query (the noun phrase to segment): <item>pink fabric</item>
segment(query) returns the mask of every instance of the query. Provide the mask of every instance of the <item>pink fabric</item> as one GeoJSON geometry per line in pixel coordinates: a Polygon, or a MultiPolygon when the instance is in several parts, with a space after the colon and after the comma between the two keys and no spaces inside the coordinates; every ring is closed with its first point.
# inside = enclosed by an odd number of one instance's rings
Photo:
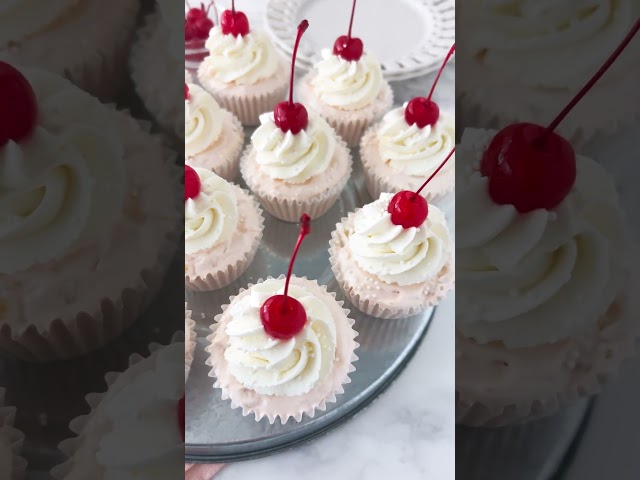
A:
{"type": "Polygon", "coordinates": [[[220,471],[224,464],[185,464],[185,480],[210,480],[220,471]]]}

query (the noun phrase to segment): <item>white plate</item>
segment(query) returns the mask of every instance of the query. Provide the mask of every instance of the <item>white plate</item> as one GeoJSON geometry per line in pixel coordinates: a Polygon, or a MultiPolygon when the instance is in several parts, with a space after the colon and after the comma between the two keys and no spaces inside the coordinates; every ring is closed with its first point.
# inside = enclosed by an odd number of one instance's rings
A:
{"type": "MultiPolygon", "coordinates": [[[[385,78],[389,80],[402,80],[426,74],[438,69],[455,39],[455,0],[360,0],[357,6],[352,35],[363,39],[366,51],[372,52],[381,62],[385,78]]],[[[309,69],[320,57],[321,48],[332,48],[337,37],[347,34],[352,2],[348,0],[269,0],[267,4],[265,26],[277,46],[289,56],[292,52],[297,27],[302,18],[309,20],[310,26],[300,46],[297,63],[300,68],[309,69]]]]}

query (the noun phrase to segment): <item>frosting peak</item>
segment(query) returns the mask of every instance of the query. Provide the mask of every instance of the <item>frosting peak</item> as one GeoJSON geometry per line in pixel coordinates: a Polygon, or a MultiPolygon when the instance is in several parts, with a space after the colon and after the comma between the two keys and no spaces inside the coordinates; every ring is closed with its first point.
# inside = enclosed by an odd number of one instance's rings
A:
{"type": "Polygon", "coordinates": [[[185,102],[185,153],[188,157],[196,155],[208,149],[217,141],[221,134],[223,121],[221,109],[213,97],[206,91],[199,86],[194,84],[189,84],[189,98],[185,102]]]}

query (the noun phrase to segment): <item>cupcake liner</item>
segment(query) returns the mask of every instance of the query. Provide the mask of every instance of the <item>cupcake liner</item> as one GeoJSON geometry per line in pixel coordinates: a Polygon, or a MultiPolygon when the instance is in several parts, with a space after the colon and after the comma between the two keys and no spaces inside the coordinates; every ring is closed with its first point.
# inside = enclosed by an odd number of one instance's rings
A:
{"type": "MultiPolygon", "coordinates": [[[[427,178],[408,175],[387,165],[380,156],[377,134],[380,124],[376,124],[371,127],[362,138],[360,146],[360,158],[362,163],[366,188],[373,199],[378,199],[381,193],[396,193],[403,190],[410,190],[417,191],[427,178]]],[[[455,170],[452,165],[437,174],[421,193],[430,203],[435,203],[440,199],[454,190],[455,186],[455,170]]],[[[456,159],[452,158],[452,164],[456,159]]]]}
{"type": "Polygon", "coordinates": [[[301,80],[299,92],[302,102],[326,120],[344,140],[348,146],[353,147],[358,145],[361,138],[369,126],[378,121],[393,106],[393,92],[389,84],[385,80],[379,95],[371,105],[359,110],[350,111],[338,109],[325,104],[315,95],[311,83],[316,74],[312,71],[301,80]]]}
{"type": "Polygon", "coordinates": [[[21,453],[25,437],[22,432],[14,428],[14,424],[16,408],[5,405],[5,400],[6,390],[0,386],[0,435],[4,435],[11,447],[13,455],[12,462],[12,469],[11,476],[5,480],[20,480],[25,478],[27,463],[25,459],[21,457],[21,453]]]}
{"type": "MultiPolygon", "coordinates": [[[[104,432],[99,430],[104,427],[99,424],[91,425],[92,418],[104,398],[111,393],[113,385],[123,376],[142,369],[143,362],[153,357],[158,351],[167,346],[152,342],[149,346],[149,355],[145,357],[137,353],[130,355],[128,368],[121,372],[110,372],[105,375],[107,390],[100,393],[91,393],[86,396],[86,401],[91,410],[88,414],[77,417],[70,422],[69,428],[76,436],[61,442],[58,447],[61,452],[68,456],[68,460],[54,467],[50,473],[55,480],[63,480],[71,473],[75,463],[75,456],[78,451],[83,450],[83,458],[88,462],[83,471],[94,473],[90,478],[102,478],[101,468],[95,463],[96,443],[104,432]],[[88,447],[88,444],[93,444],[94,448],[88,447]],[[94,430],[87,430],[95,426],[94,430]]],[[[169,344],[184,343],[184,336],[181,332],[177,332],[169,344]]]]}
{"type": "Polygon", "coordinates": [[[353,230],[354,217],[358,210],[343,218],[332,233],[329,244],[330,264],[335,277],[345,296],[353,306],[367,315],[382,319],[394,320],[404,318],[418,314],[439,303],[454,286],[455,270],[453,255],[451,255],[442,272],[438,276],[435,282],[427,282],[432,288],[428,295],[420,297],[416,295],[412,304],[395,305],[388,300],[397,296],[397,291],[403,288],[393,284],[387,285],[381,281],[376,283],[375,292],[366,293],[364,284],[352,282],[349,277],[355,272],[361,272],[363,277],[374,278],[369,274],[363,271],[352,258],[343,259],[340,254],[341,250],[349,247],[345,243],[347,236],[347,231],[353,230]]]}
{"type": "Polygon", "coordinates": [[[230,182],[234,181],[238,175],[239,171],[240,156],[244,143],[244,130],[238,119],[230,112],[224,110],[223,130],[220,137],[216,142],[211,149],[189,157],[186,161],[191,165],[211,170],[221,177],[230,182]]]}
{"type": "MultiPolygon", "coordinates": [[[[350,152],[346,144],[341,138],[337,136],[337,143],[334,155],[334,161],[340,162],[344,161],[348,162],[348,167],[343,176],[326,190],[306,199],[288,198],[276,196],[268,191],[268,187],[252,175],[256,168],[254,161],[256,153],[251,143],[245,150],[240,163],[240,169],[242,177],[247,185],[258,199],[265,210],[273,216],[284,221],[294,223],[298,222],[302,214],[306,213],[313,220],[322,216],[336,203],[348,181],[351,175],[352,167],[352,160],[350,152]]],[[[300,187],[308,190],[309,181],[300,187]]]]}
{"type": "Polygon", "coordinates": [[[246,190],[236,188],[251,199],[253,206],[258,214],[260,233],[254,238],[250,247],[244,254],[244,257],[240,259],[234,264],[228,264],[209,273],[204,277],[201,276],[191,277],[185,274],[185,286],[190,290],[203,292],[206,291],[218,290],[229,285],[239,278],[247,269],[254,259],[263,236],[264,226],[264,217],[259,204],[255,198],[246,190]]]}
{"type": "Polygon", "coordinates": [[[189,375],[194,356],[194,353],[196,345],[196,339],[197,335],[195,329],[196,322],[192,318],[192,311],[187,309],[187,304],[185,301],[185,383],[187,382],[189,375]]]}
{"type": "MultiPolygon", "coordinates": [[[[633,298],[635,290],[630,289],[620,296],[609,310],[599,321],[597,328],[588,334],[591,341],[596,343],[593,347],[595,359],[589,367],[578,365],[579,356],[575,361],[573,366],[558,365],[553,374],[565,374],[568,378],[560,380],[565,387],[547,391],[536,396],[523,395],[519,398],[510,399],[496,390],[495,398],[489,398],[484,394],[482,399],[476,394],[465,390],[461,377],[456,379],[456,423],[476,427],[496,427],[520,424],[555,414],[560,410],[574,404],[583,398],[598,394],[606,384],[617,374],[623,361],[633,356],[637,352],[640,340],[638,316],[639,307],[637,298],[633,298]]],[[[574,349],[580,356],[578,341],[571,343],[564,341],[549,346],[539,347],[540,355],[548,355],[542,351],[546,348],[551,354],[559,350],[565,356],[574,349]]],[[[467,346],[457,341],[457,357],[463,355],[467,346]]],[[[481,369],[486,368],[483,362],[467,360],[481,369]]],[[[504,363],[504,368],[513,368],[513,363],[497,361],[504,363]]],[[[501,376],[516,374],[502,371],[501,376]]],[[[524,376],[519,376],[523,382],[528,382],[524,376]]],[[[494,389],[490,389],[489,393],[494,395],[494,389]]],[[[464,342],[472,342],[466,338],[464,342]]]]}
{"type": "MultiPolygon", "coordinates": [[[[250,283],[246,289],[241,288],[236,296],[230,297],[229,304],[222,306],[222,313],[217,315],[211,329],[214,333],[207,337],[209,344],[206,350],[210,355],[205,364],[213,367],[208,376],[216,378],[213,387],[221,390],[222,400],[230,400],[232,409],[241,408],[243,416],[254,415],[256,422],[266,417],[271,425],[279,418],[284,426],[291,418],[300,423],[304,414],[313,419],[316,410],[325,411],[328,403],[333,403],[337,401],[336,395],[344,393],[343,385],[352,382],[348,375],[356,370],[353,364],[359,359],[354,352],[360,345],[354,340],[358,334],[353,328],[355,321],[349,317],[349,310],[343,308],[343,302],[335,301],[335,293],[327,291],[326,287],[306,278],[291,276],[291,283],[313,289],[331,301],[336,302],[338,307],[345,315],[348,325],[336,325],[338,332],[338,341],[336,359],[340,362],[339,366],[334,365],[334,372],[337,367],[342,371],[341,375],[330,374],[326,380],[306,394],[286,399],[296,399],[299,408],[292,409],[282,406],[278,408],[273,406],[262,408],[259,401],[255,401],[255,397],[272,397],[258,394],[242,386],[231,374],[219,375],[225,368],[224,351],[229,342],[223,327],[226,323],[223,317],[227,309],[235,298],[255,285],[250,283]],[[340,339],[340,327],[348,331],[348,337],[340,339]],[[322,389],[326,390],[327,394],[322,396],[322,389]],[[340,357],[340,348],[344,356],[340,357]]],[[[269,276],[266,280],[260,279],[255,284],[274,278],[269,276]]],[[[277,279],[285,279],[284,274],[277,279]]],[[[281,397],[273,396],[275,400],[281,397]]]]}
{"type": "Polygon", "coordinates": [[[207,75],[207,64],[206,59],[199,67],[197,75],[200,83],[216,100],[221,106],[235,115],[244,126],[255,126],[260,125],[259,116],[264,113],[273,110],[277,104],[285,98],[288,89],[289,75],[283,61],[273,77],[261,81],[254,85],[232,85],[217,80],[207,75]]]}

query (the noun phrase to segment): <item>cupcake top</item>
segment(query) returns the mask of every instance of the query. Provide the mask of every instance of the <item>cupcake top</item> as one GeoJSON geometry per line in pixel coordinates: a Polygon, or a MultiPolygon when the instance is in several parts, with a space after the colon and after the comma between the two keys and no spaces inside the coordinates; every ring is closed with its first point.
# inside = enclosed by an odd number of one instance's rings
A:
{"type": "Polygon", "coordinates": [[[117,222],[122,212],[125,184],[123,139],[118,131],[114,110],[107,108],[97,100],[60,77],[41,71],[26,69],[22,71],[35,93],[37,113],[35,128],[28,137],[18,142],[11,140],[0,148],[0,190],[3,203],[4,214],[0,222],[0,273],[10,274],[25,270],[32,266],[58,260],[90,243],[98,242],[117,222]]]}
{"type": "Polygon", "coordinates": [[[335,132],[325,120],[312,112],[308,112],[309,119],[307,128],[295,134],[290,131],[284,132],[275,124],[273,113],[266,113],[260,116],[261,124],[252,136],[252,142],[256,152],[256,161],[267,175],[275,180],[279,180],[292,184],[302,184],[321,174],[327,170],[333,158],[337,143],[335,132]]]}
{"type": "Polygon", "coordinates": [[[218,139],[222,131],[223,117],[223,111],[213,97],[206,91],[199,86],[194,84],[188,84],[188,96],[185,100],[185,153],[188,157],[196,155],[210,148],[218,139]]]}
{"type": "Polygon", "coordinates": [[[625,280],[625,267],[630,257],[629,238],[612,179],[598,164],[583,156],[576,155],[577,177],[570,194],[553,210],[539,209],[520,214],[512,204],[499,205],[493,202],[488,191],[488,179],[479,172],[480,159],[496,132],[487,130],[466,129],[458,148],[457,197],[465,208],[459,209],[456,280],[465,286],[457,291],[465,308],[456,310],[456,327],[466,336],[481,342],[502,341],[508,347],[518,348],[551,343],[577,334],[594,325],[609,306],[625,280]]]}
{"type": "Polygon", "coordinates": [[[25,39],[29,36],[42,32],[52,25],[66,14],[70,10],[78,4],[81,0],[60,0],[50,1],[43,3],[36,0],[23,0],[19,1],[0,2],[0,49],[8,47],[10,42],[19,42],[25,39]]]}
{"type": "Polygon", "coordinates": [[[238,202],[233,185],[227,182],[210,170],[194,167],[201,183],[200,193],[194,198],[188,198],[185,202],[185,254],[191,254],[214,247],[225,242],[229,242],[238,224],[238,202]]]}
{"type": "Polygon", "coordinates": [[[183,432],[177,414],[180,401],[184,394],[183,371],[184,343],[176,343],[162,348],[154,356],[154,363],[148,368],[138,371],[137,375],[129,380],[126,385],[100,405],[101,411],[111,425],[111,429],[104,433],[97,447],[96,458],[98,465],[104,469],[105,478],[134,478],[142,480],[174,480],[176,476],[176,466],[183,463],[184,451],[183,432]],[[122,448],[124,443],[137,445],[136,449],[127,450],[122,448]]]}
{"type": "Polygon", "coordinates": [[[209,55],[204,61],[208,68],[207,73],[221,82],[242,85],[253,85],[274,75],[279,68],[280,62],[277,52],[268,37],[262,31],[252,30],[244,35],[225,35],[220,26],[215,26],[211,31],[205,46],[209,51],[209,55]]]}
{"type": "MultiPolygon", "coordinates": [[[[433,126],[429,125],[421,128],[415,123],[409,126],[405,117],[406,104],[401,108],[393,109],[385,115],[378,129],[378,147],[380,155],[384,162],[393,168],[411,176],[428,177],[443,162],[455,144],[455,117],[445,112],[440,112],[437,122],[433,126]]],[[[452,169],[454,164],[452,160],[445,168],[452,169]]]]}
{"type": "Polygon", "coordinates": [[[324,381],[331,372],[335,358],[337,341],[335,321],[328,307],[319,299],[302,286],[290,284],[288,295],[302,303],[307,315],[307,322],[298,334],[286,340],[275,339],[266,333],[260,318],[260,309],[268,298],[284,292],[285,279],[271,279],[250,288],[250,293],[228,309],[231,319],[226,328],[226,333],[229,337],[229,345],[224,354],[230,373],[245,387],[263,395],[292,396],[303,395],[324,381]]]}
{"type": "Polygon", "coordinates": [[[436,277],[449,259],[452,249],[450,237],[443,212],[433,205],[429,205],[428,218],[418,227],[405,228],[392,222],[388,207],[394,194],[382,193],[379,199],[357,211],[353,217],[354,231],[349,238],[349,246],[359,267],[385,283],[403,286],[420,284],[436,277]]]}
{"type": "Polygon", "coordinates": [[[312,79],[312,85],[316,96],[324,103],[330,106],[344,110],[358,110],[366,107],[374,102],[382,90],[383,84],[383,78],[380,63],[372,54],[363,54],[358,61],[348,61],[333,54],[328,48],[321,51],[322,59],[314,67],[316,74],[312,79]]]}

